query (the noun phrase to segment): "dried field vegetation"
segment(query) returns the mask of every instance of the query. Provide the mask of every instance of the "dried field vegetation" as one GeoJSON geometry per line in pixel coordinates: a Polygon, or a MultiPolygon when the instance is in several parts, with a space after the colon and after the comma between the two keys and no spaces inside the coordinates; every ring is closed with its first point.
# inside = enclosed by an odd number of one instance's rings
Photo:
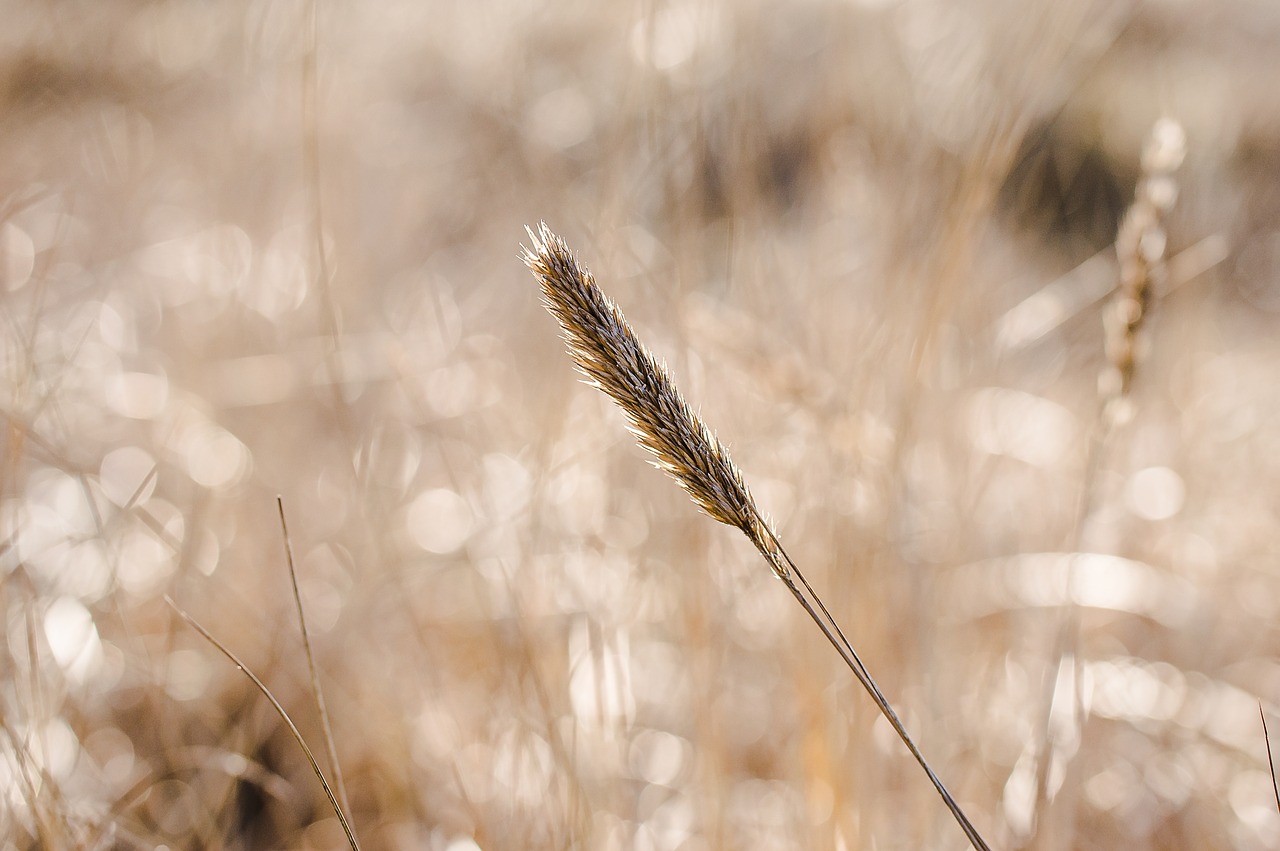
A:
{"type": "Polygon", "coordinates": [[[167,593],[248,662],[323,752],[274,498],[281,494],[354,825],[364,849],[916,849],[968,844],[905,750],[748,541],[702,516],[642,457],[608,400],[578,383],[517,251],[526,225],[544,219],[573,245],[744,469],[753,492],[942,777],[993,848],[1273,848],[1280,830],[1258,712],[1280,706],[1279,423],[1280,103],[1273,94],[1280,10],[1264,3],[872,0],[319,4],[0,0],[0,732],[0,849],[343,847],[342,830],[300,751],[260,693],[162,601],[167,593]],[[1175,204],[1131,216],[1147,138],[1166,116],[1186,130],[1175,204]]]}

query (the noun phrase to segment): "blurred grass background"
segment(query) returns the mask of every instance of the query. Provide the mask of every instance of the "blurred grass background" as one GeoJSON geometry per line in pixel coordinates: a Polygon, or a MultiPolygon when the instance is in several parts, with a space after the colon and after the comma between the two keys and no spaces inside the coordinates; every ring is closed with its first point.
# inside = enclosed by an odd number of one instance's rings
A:
{"type": "Polygon", "coordinates": [[[1279,8],[1270,3],[872,0],[320,4],[316,3],[0,1],[0,616],[0,848],[340,848],[343,837],[301,755],[260,695],[161,602],[168,592],[250,663],[319,746],[274,499],[282,494],[357,831],[366,849],[960,849],[964,840],[890,731],[747,543],[703,517],[643,457],[602,395],[579,385],[517,252],[524,225],[544,219],[571,242],[732,451],[763,505],[948,784],[992,843],[1005,848],[1273,848],[1280,834],[1258,711],[1280,702],[1277,335],[1280,189],[1279,8]],[[1095,477],[1085,467],[1104,359],[1101,310],[1118,274],[1111,244],[1137,181],[1143,140],[1161,115],[1182,122],[1189,149],[1168,234],[1169,288],[1157,294],[1127,423],[1110,436],[1095,477]],[[1072,651],[1088,718],[1054,738],[1049,802],[1037,806],[1034,785],[1065,604],[1081,619],[1072,651]],[[1085,485],[1096,495],[1076,546],[1075,507],[1085,485]],[[1069,591],[1064,552],[1085,551],[1069,591]]]}

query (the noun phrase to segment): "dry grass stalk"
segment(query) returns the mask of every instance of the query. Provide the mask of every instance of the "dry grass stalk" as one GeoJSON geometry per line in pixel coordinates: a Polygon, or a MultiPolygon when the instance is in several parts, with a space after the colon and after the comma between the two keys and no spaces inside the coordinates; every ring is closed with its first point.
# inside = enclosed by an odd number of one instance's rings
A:
{"type": "Polygon", "coordinates": [[[540,283],[545,304],[562,327],[570,352],[581,371],[621,407],[641,445],[655,456],[657,466],[667,471],[704,511],[713,518],[741,530],[768,561],[774,571],[828,639],[920,765],[976,850],[987,851],[988,846],[932,769],[830,612],[783,548],[773,528],[756,505],[741,473],[713,433],[688,405],[665,368],[638,339],[618,307],[601,290],[564,241],[541,222],[536,232],[527,228],[532,245],[523,249],[522,258],[540,283]]]}
{"type": "Polygon", "coordinates": [[[353,829],[344,809],[311,749],[293,720],[280,702],[256,673],[229,648],[177,604],[166,594],[163,599],[181,618],[234,664],[251,681],[254,686],[269,702],[303,752],[313,772],[319,781],[326,797],[337,818],[352,851],[361,851],[353,829]]]}
{"type": "Polygon", "coordinates": [[[1277,776],[1274,759],[1270,742],[1269,731],[1264,711],[1260,702],[1259,705],[1259,710],[1263,728],[1264,738],[1268,759],[1268,763],[1278,811],[1280,809],[1280,783],[1277,782],[1277,776]]]}
{"type": "MultiPolygon", "coordinates": [[[[1140,351],[1141,335],[1155,290],[1165,286],[1167,241],[1164,223],[1178,195],[1174,175],[1185,156],[1186,135],[1180,123],[1164,117],[1155,123],[1141,155],[1142,175],[1135,190],[1135,197],[1118,230],[1115,246],[1121,276],[1113,298],[1104,315],[1105,351],[1108,363],[1099,379],[1101,408],[1090,432],[1070,551],[1080,553],[1084,529],[1097,503],[1098,472],[1114,428],[1132,417],[1131,393],[1140,351]]],[[[1079,700],[1083,689],[1076,651],[1079,643],[1080,613],[1071,607],[1060,624],[1056,645],[1057,674],[1047,679],[1036,761],[1036,799],[1028,830],[1035,830],[1056,791],[1050,775],[1062,777],[1061,770],[1077,753],[1089,709],[1079,700]]],[[[1069,564],[1067,584],[1074,595],[1078,565],[1074,558],[1069,564]]]]}
{"type": "Polygon", "coordinates": [[[1142,174],[1135,191],[1135,198],[1119,229],[1115,245],[1120,269],[1120,281],[1118,291],[1105,317],[1108,367],[1102,379],[1103,395],[1112,400],[1125,398],[1130,394],[1139,352],[1139,335],[1149,309],[1153,291],[1163,285],[1166,273],[1165,261],[1167,242],[1164,223],[1177,197],[1177,187],[1174,176],[1185,155],[1185,134],[1180,123],[1163,117],[1154,126],[1142,156],[1142,174]]]}
{"type": "Polygon", "coordinates": [[[277,495],[277,505],[285,550],[287,567],[299,622],[300,632],[308,666],[313,698],[316,704],[330,769],[333,773],[337,796],[344,812],[352,811],[348,796],[326,703],[323,695],[304,608],[299,587],[292,544],[285,515],[282,496],[277,495]]]}

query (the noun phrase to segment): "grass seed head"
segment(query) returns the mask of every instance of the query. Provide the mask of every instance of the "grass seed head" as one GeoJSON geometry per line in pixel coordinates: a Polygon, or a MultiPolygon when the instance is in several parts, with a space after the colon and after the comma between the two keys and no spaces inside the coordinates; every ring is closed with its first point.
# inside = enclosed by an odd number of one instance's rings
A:
{"type": "Polygon", "coordinates": [[[1106,352],[1109,366],[1102,376],[1103,391],[1114,402],[1128,398],[1140,353],[1139,336],[1150,308],[1153,291],[1162,284],[1165,274],[1166,235],[1165,220],[1177,196],[1175,174],[1185,155],[1185,135],[1180,124],[1166,117],[1156,122],[1142,155],[1142,176],[1136,188],[1134,200],[1119,228],[1115,244],[1120,270],[1120,283],[1116,296],[1106,314],[1106,352]]]}
{"type": "Polygon", "coordinates": [[[522,258],[540,283],[545,306],[559,322],[571,354],[581,372],[620,406],[641,446],[651,453],[657,466],[668,473],[711,518],[742,530],[780,576],[788,571],[772,529],[756,505],[742,475],[719,440],[688,405],[664,366],[640,341],[615,303],[605,295],[563,240],[541,222],[536,230],[527,228],[532,245],[523,248],[522,258]]]}

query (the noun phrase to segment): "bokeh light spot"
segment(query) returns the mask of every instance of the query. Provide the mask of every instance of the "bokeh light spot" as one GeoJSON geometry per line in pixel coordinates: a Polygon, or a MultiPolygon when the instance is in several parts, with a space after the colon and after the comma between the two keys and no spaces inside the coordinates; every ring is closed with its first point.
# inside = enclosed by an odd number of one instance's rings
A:
{"type": "Polygon", "coordinates": [[[165,692],[176,701],[196,700],[204,695],[211,677],[211,670],[207,654],[189,649],[179,649],[170,653],[167,662],[164,683],[165,692]]]}
{"type": "Polygon", "coordinates": [[[206,424],[196,429],[184,439],[184,461],[187,472],[195,482],[211,489],[228,488],[238,483],[249,471],[251,459],[248,449],[234,435],[212,424],[206,424]]]}
{"type": "Polygon", "coordinates": [[[1128,483],[1126,493],[1128,505],[1134,513],[1145,519],[1154,521],[1167,519],[1177,514],[1182,508],[1185,497],[1185,486],[1182,479],[1175,471],[1163,466],[1156,466],[1140,470],[1133,474],[1128,483]]]}
{"type": "Polygon", "coordinates": [[[103,492],[110,501],[119,507],[144,504],[155,489],[156,479],[155,473],[156,467],[154,458],[143,449],[131,446],[113,450],[104,457],[100,466],[100,480],[103,492]]]}
{"type": "Polygon", "coordinates": [[[466,501],[453,490],[440,488],[427,491],[419,496],[410,504],[406,519],[406,527],[413,541],[424,550],[438,554],[448,554],[456,551],[464,544],[470,535],[474,519],[472,511],[466,501]]]}
{"type": "Polygon", "coordinates": [[[55,660],[73,679],[82,680],[94,671],[101,660],[102,650],[96,626],[88,609],[77,600],[66,596],[58,598],[51,603],[44,617],[45,636],[55,660]]]}
{"type": "Polygon", "coordinates": [[[35,248],[30,236],[22,229],[11,223],[7,223],[0,227],[0,286],[11,292],[19,289],[28,281],[34,268],[35,248]]]}
{"type": "Polygon", "coordinates": [[[975,445],[984,452],[1016,458],[1034,466],[1044,467],[1054,463],[1060,458],[1075,433],[1075,419],[1069,411],[1055,402],[1027,393],[1004,388],[986,388],[975,392],[970,402],[968,422],[971,437],[975,445]]]}
{"type": "Polygon", "coordinates": [[[152,419],[159,415],[164,409],[169,397],[169,384],[166,376],[162,373],[129,372],[109,376],[105,384],[105,394],[108,405],[123,416],[139,419],[152,419]]]}

